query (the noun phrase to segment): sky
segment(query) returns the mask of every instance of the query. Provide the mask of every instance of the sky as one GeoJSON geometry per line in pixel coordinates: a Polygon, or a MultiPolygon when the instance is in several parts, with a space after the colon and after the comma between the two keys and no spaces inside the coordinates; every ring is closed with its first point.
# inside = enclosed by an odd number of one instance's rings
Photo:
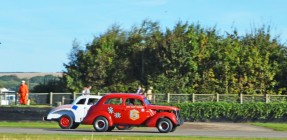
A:
{"type": "Polygon", "coordinates": [[[180,21],[191,23],[197,23],[206,28],[215,26],[222,33],[232,31],[235,27],[240,34],[250,33],[252,29],[261,27],[264,25],[270,25],[273,36],[280,35],[280,41],[285,44],[287,40],[287,0],[2,0],[0,10],[0,72],[61,72],[65,70],[64,64],[69,62],[68,55],[71,52],[73,40],[77,40],[83,48],[86,44],[91,43],[94,37],[104,33],[107,29],[116,24],[127,30],[131,29],[133,25],[140,25],[143,20],[147,19],[158,22],[163,29],[168,28],[173,28],[176,23],[180,21]]]}

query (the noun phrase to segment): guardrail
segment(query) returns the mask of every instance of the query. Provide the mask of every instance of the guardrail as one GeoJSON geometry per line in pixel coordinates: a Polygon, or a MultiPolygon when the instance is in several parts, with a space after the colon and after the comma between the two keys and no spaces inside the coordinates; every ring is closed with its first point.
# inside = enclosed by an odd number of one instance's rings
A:
{"type": "MultiPolygon", "coordinates": [[[[234,94],[181,94],[161,93],[156,93],[152,95],[152,100],[151,102],[155,104],[160,103],[166,102],[171,103],[194,102],[235,102],[239,103],[256,102],[266,102],[264,103],[273,102],[282,102],[287,101],[287,95],[256,95],[234,94]]],[[[66,104],[70,103],[74,100],[79,96],[82,94],[80,93],[55,93],[52,92],[48,93],[30,93],[29,96],[30,102],[31,104],[56,106],[62,104],[66,104]]],[[[11,92],[7,93],[3,92],[5,93],[0,93],[0,99],[1,103],[0,105],[15,105],[19,104],[18,100],[18,96],[16,92],[11,93],[11,92]]],[[[109,93],[90,93],[93,95],[100,95],[102,96],[109,93]]]]}

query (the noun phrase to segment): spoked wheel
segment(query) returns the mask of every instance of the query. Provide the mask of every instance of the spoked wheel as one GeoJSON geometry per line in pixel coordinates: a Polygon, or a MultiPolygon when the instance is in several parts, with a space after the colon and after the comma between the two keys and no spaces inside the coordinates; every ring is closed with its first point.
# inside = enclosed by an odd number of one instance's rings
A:
{"type": "Polygon", "coordinates": [[[169,119],[165,118],[161,118],[158,122],[157,124],[157,128],[159,131],[159,132],[163,133],[167,133],[171,131],[173,127],[173,125],[169,119]]]}
{"type": "Polygon", "coordinates": [[[106,118],[104,117],[99,117],[97,118],[96,118],[93,124],[93,126],[95,130],[95,131],[100,132],[104,132],[108,130],[109,128],[108,122],[106,118]]]}
{"type": "Polygon", "coordinates": [[[70,129],[72,127],[73,123],[73,119],[68,115],[63,115],[63,117],[62,115],[58,121],[59,126],[63,129],[70,129]]]}

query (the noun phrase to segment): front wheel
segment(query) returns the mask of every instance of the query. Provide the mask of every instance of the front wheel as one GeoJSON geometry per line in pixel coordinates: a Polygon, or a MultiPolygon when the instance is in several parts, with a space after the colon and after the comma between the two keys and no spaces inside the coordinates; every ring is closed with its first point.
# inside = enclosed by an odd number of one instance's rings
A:
{"type": "Polygon", "coordinates": [[[165,118],[161,118],[158,122],[157,124],[157,128],[159,131],[159,132],[163,133],[167,133],[171,131],[173,127],[173,125],[171,121],[169,119],[165,118]]]}
{"type": "Polygon", "coordinates": [[[108,122],[106,118],[101,116],[99,117],[97,117],[93,123],[93,128],[94,126],[95,131],[100,132],[104,132],[108,130],[109,128],[108,122]]]}
{"type": "Polygon", "coordinates": [[[63,115],[63,117],[62,115],[58,121],[59,126],[63,129],[70,129],[72,127],[73,123],[73,119],[68,115],[63,115]]]}
{"type": "Polygon", "coordinates": [[[177,126],[173,126],[173,127],[170,132],[174,132],[176,130],[177,126]]]}

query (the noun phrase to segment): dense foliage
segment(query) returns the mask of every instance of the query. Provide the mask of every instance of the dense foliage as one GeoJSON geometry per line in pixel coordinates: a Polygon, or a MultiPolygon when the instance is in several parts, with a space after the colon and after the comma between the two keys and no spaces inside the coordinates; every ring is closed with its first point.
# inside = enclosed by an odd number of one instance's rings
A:
{"type": "Polygon", "coordinates": [[[232,121],[236,122],[243,121],[286,121],[287,117],[287,103],[264,103],[260,102],[254,103],[250,103],[242,104],[238,103],[216,102],[204,102],[206,103],[200,102],[202,103],[188,103],[166,104],[169,105],[173,105],[179,107],[181,111],[181,115],[183,116],[185,120],[192,121],[232,121]]]}
{"type": "Polygon", "coordinates": [[[179,22],[171,29],[162,30],[159,23],[146,20],[139,26],[132,27],[130,31],[125,31],[118,25],[113,26],[104,33],[94,38],[92,42],[88,44],[83,49],[75,40],[69,59],[69,63],[65,64],[65,72],[64,79],[68,88],[72,91],[79,92],[84,85],[92,85],[99,92],[135,92],[137,85],[143,85],[146,89],[149,85],[154,87],[155,92],[170,93],[195,93],[199,94],[206,93],[235,94],[241,93],[248,94],[281,94],[286,91],[287,82],[287,55],[286,46],[280,43],[279,36],[271,37],[270,27],[262,27],[240,36],[236,29],[232,32],[221,35],[216,28],[204,28],[197,24],[191,24],[179,22]]]}

